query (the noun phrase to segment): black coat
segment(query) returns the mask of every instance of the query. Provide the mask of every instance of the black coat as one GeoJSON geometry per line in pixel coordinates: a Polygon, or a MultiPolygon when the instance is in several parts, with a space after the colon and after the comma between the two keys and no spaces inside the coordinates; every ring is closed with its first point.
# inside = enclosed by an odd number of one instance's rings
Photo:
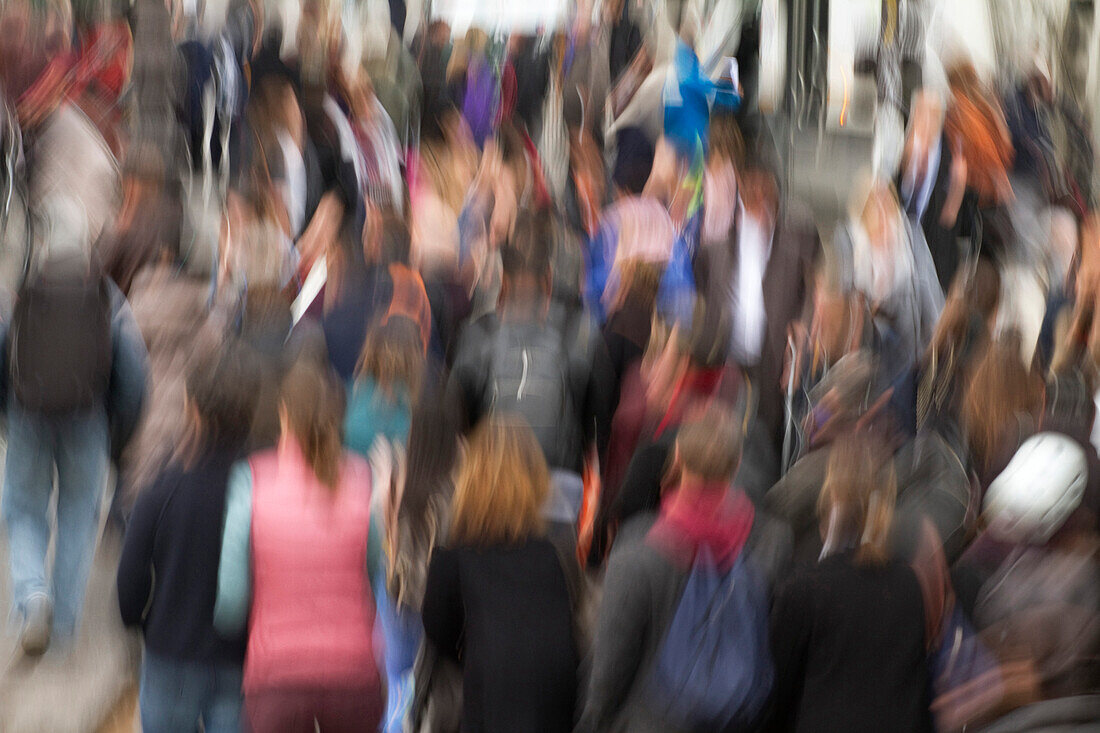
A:
{"type": "Polygon", "coordinates": [[[774,716],[770,730],[851,733],[930,733],[932,729],[922,593],[915,573],[904,563],[890,562],[883,566],[856,565],[851,552],[827,558],[816,566],[796,574],[779,590],[774,605],[770,632],[776,672],[774,716]]]}
{"type": "Polygon", "coordinates": [[[565,733],[573,729],[577,693],[579,656],[574,642],[571,599],[558,552],[547,539],[531,539],[515,547],[435,549],[430,563],[422,609],[425,634],[441,654],[455,658],[463,668],[463,709],[461,729],[464,733],[565,733]]]}

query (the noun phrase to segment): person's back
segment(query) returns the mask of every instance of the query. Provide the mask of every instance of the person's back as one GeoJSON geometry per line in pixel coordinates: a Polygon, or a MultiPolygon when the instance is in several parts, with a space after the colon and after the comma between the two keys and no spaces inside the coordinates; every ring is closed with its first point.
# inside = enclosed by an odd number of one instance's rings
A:
{"type": "Polygon", "coordinates": [[[117,574],[119,608],[124,624],[142,626],[145,644],[140,693],[142,728],[149,733],[193,728],[201,718],[206,731],[219,733],[240,728],[241,670],[245,652],[244,634],[220,635],[213,626],[222,533],[220,518],[224,513],[230,469],[243,447],[257,400],[255,369],[232,344],[219,343],[216,348],[200,352],[185,379],[186,428],[175,456],[138,500],[129,524],[117,574]]]}
{"type": "Polygon", "coordinates": [[[311,473],[298,446],[285,443],[278,449],[254,455],[249,461],[252,477],[252,537],[254,593],[245,681],[246,688],[282,684],[326,683],[334,678],[373,683],[378,679],[371,646],[373,607],[364,601],[370,597],[364,568],[369,520],[369,468],[361,458],[345,457],[337,490],[331,494],[311,473]]]}
{"type": "Polygon", "coordinates": [[[300,356],[284,378],[279,406],[281,435],[277,448],[260,452],[233,468],[226,505],[215,617],[218,629],[230,633],[249,626],[243,688],[249,724],[252,730],[309,730],[316,720],[323,730],[374,730],[382,715],[381,684],[372,641],[375,607],[366,572],[370,521],[371,470],[364,459],[344,451],[340,442],[343,403],[339,387],[318,354],[300,356]]]}
{"type": "Polygon", "coordinates": [[[792,576],[777,592],[771,615],[771,642],[777,677],[771,728],[778,731],[931,731],[930,691],[923,593],[914,570],[890,556],[895,480],[890,454],[869,435],[857,432],[830,448],[818,509],[824,544],[821,562],[792,576]]]}
{"type": "MultiPolygon", "coordinates": [[[[779,729],[805,731],[857,731],[862,730],[931,731],[928,707],[923,604],[918,578],[908,566],[896,560],[881,566],[859,566],[848,553],[827,558],[815,567],[793,576],[777,593],[772,634],[782,648],[799,649],[804,672],[797,697],[780,697],[775,706],[791,716],[791,723],[779,729]]],[[[780,675],[796,670],[793,650],[788,659],[776,652],[776,666],[780,675]]]]}
{"type": "Polygon", "coordinates": [[[740,440],[729,416],[716,409],[709,418],[693,420],[678,436],[674,450],[683,479],[665,499],[659,513],[641,512],[621,527],[610,556],[592,651],[592,670],[579,731],[646,731],[674,733],[685,730],[741,731],[753,726],[770,688],[772,675],[766,635],[767,611],[765,580],[775,569],[757,562],[757,546],[762,560],[772,551],[771,531],[756,523],[754,508],[743,492],[728,488],[740,457],[740,440]],[[703,592],[711,579],[718,579],[722,604],[703,592]],[[705,643],[705,649],[691,650],[688,644],[669,641],[686,637],[705,643]],[[718,653],[733,646],[739,648],[736,655],[718,653]],[[738,619],[736,629],[730,623],[732,610],[738,619]]]}
{"type": "MultiPolygon", "coordinates": [[[[442,573],[450,574],[462,588],[449,587],[448,601],[461,601],[465,635],[461,642],[464,677],[464,731],[571,731],[577,657],[572,641],[573,631],[569,593],[557,550],[547,538],[532,538],[519,545],[498,545],[486,548],[464,547],[435,550],[429,575],[429,584],[442,573]]],[[[426,626],[431,625],[446,608],[435,593],[426,595],[423,613],[426,626]]]]}
{"type": "Polygon", "coordinates": [[[424,635],[438,653],[459,663],[463,671],[462,731],[509,733],[519,731],[564,733],[573,729],[580,652],[573,632],[571,595],[563,563],[568,561],[547,538],[542,510],[549,493],[549,473],[532,431],[517,418],[492,416],[474,432],[454,496],[448,548],[436,548],[430,561],[422,607],[424,635]]]}
{"type": "MultiPolygon", "coordinates": [[[[501,249],[504,273],[499,315],[488,315],[473,322],[462,335],[451,376],[451,390],[463,407],[468,428],[493,411],[521,414],[535,434],[554,475],[555,488],[579,483],[585,448],[595,440],[602,451],[614,389],[614,377],[602,338],[586,314],[566,313],[550,304],[552,275],[544,227],[532,218],[519,220],[512,241],[501,249]]],[[[564,491],[571,501],[572,491],[564,491]]]]}
{"type": "Polygon", "coordinates": [[[212,627],[221,533],[220,522],[212,520],[224,513],[225,494],[230,468],[237,457],[236,451],[219,449],[202,456],[190,467],[175,463],[162,472],[140,499],[131,518],[119,571],[119,599],[123,620],[127,624],[142,623],[147,650],[180,660],[242,662],[244,650],[243,638],[220,638],[212,627]],[[155,581],[149,577],[149,568],[155,569],[155,581]],[[144,573],[146,585],[137,580],[144,573]],[[149,561],[144,567],[138,567],[140,561],[149,561]]]}

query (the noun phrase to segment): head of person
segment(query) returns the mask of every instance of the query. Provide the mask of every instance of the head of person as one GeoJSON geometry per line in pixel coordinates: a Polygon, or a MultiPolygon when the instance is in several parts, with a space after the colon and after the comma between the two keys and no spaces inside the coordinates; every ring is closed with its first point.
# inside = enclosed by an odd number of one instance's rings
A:
{"type": "Polygon", "coordinates": [[[344,405],[340,386],[333,375],[322,366],[309,359],[299,358],[288,370],[282,381],[280,392],[279,415],[282,441],[289,441],[298,447],[312,472],[323,485],[335,489],[338,485],[342,456],[342,429],[344,417],[344,405]]]}
{"type": "Polygon", "coordinates": [[[402,316],[395,316],[374,324],[368,331],[355,371],[356,381],[368,379],[391,398],[402,394],[409,402],[414,402],[419,395],[424,367],[424,352],[419,326],[410,319],[402,316]]]}
{"type": "Polygon", "coordinates": [[[500,297],[500,309],[503,316],[515,316],[521,318],[543,317],[550,303],[553,283],[551,262],[550,239],[540,219],[533,214],[523,213],[518,216],[511,236],[506,244],[501,247],[502,279],[500,297]]]}
{"type": "Polygon", "coordinates": [[[708,153],[708,160],[712,163],[732,164],[735,169],[739,169],[744,165],[746,156],[745,142],[737,123],[736,118],[733,114],[714,114],[711,120],[710,131],[710,145],[708,153]]]}
{"type": "Polygon", "coordinates": [[[695,417],[691,418],[680,427],[675,440],[675,462],[679,469],[681,489],[709,491],[714,490],[727,491],[739,465],[742,453],[742,437],[740,427],[732,412],[723,406],[717,404],[707,408],[695,417]]]}
{"type": "Polygon", "coordinates": [[[390,208],[382,211],[372,211],[368,216],[367,222],[363,229],[364,245],[364,255],[367,262],[387,266],[391,264],[409,265],[411,249],[411,236],[407,221],[390,208]]]}
{"type": "Polygon", "coordinates": [[[481,547],[518,544],[531,537],[543,535],[545,529],[543,509],[549,495],[549,471],[541,449],[532,431],[522,419],[505,415],[491,415],[480,424],[471,438],[454,494],[450,541],[456,545],[481,547]]]}
{"type": "Polygon", "coordinates": [[[185,381],[185,407],[187,433],[181,447],[185,462],[193,462],[204,452],[213,450],[236,451],[243,448],[249,436],[258,401],[259,377],[257,366],[246,351],[232,342],[201,346],[189,366],[185,381]]]}
{"type": "Polygon", "coordinates": [[[1001,339],[991,342],[976,364],[964,394],[961,418],[975,463],[983,470],[993,466],[1005,451],[1016,447],[1005,442],[1016,439],[1021,424],[1034,420],[1042,409],[1043,385],[1041,378],[1023,362],[1018,344],[1014,339],[1001,339]]]}
{"type": "Polygon", "coordinates": [[[856,562],[863,564],[883,563],[890,557],[889,548],[896,497],[896,478],[890,453],[883,443],[866,431],[860,431],[832,444],[827,460],[825,476],[817,506],[818,519],[826,555],[854,548],[856,562]]]}
{"type": "Polygon", "coordinates": [[[747,161],[743,170],[739,172],[739,195],[746,211],[755,217],[772,219],[778,214],[779,200],[779,190],[777,178],[769,168],[759,162],[747,161]]]}

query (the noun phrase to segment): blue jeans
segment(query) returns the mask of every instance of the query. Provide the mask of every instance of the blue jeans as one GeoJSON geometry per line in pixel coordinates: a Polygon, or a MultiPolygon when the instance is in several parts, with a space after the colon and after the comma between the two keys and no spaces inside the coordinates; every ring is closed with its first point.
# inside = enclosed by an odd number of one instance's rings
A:
{"type": "Polygon", "coordinates": [[[391,601],[384,582],[378,582],[373,589],[379,624],[383,633],[385,654],[385,669],[387,684],[386,706],[381,729],[384,733],[400,733],[404,728],[404,722],[411,705],[414,691],[413,670],[423,631],[419,614],[404,606],[399,606],[391,601]]]}
{"type": "Polygon", "coordinates": [[[200,718],[205,733],[240,733],[242,720],[242,667],[238,665],[177,661],[159,657],[146,650],[142,669],[139,702],[143,733],[198,733],[200,718]]]}
{"type": "Polygon", "coordinates": [[[79,622],[88,578],[94,553],[100,505],[108,464],[108,426],[105,410],[101,407],[86,412],[57,416],[50,416],[24,412],[12,399],[8,411],[8,444],[5,465],[3,496],[0,505],[8,536],[15,611],[21,615],[28,601],[37,596],[45,596],[53,602],[53,636],[62,640],[72,638],[79,622]],[[57,534],[52,574],[47,585],[46,558],[51,536],[48,514],[52,496],[55,468],[57,477],[57,534]]]}

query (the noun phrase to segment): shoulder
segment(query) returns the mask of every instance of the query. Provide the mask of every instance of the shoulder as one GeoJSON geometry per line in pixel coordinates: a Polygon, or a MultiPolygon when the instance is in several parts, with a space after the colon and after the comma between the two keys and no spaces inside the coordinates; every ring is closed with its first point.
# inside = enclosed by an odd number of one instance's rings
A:
{"type": "Polygon", "coordinates": [[[278,452],[276,448],[270,448],[254,452],[245,459],[236,463],[233,468],[232,473],[238,473],[242,471],[253,471],[271,466],[277,465],[278,459],[278,452]]]}
{"type": "Polygon", "coordinates": [[[608,560],[607,582],[617,582],[636,583],[643,579],[676,574],[673,564],[663,553],[649,542],[649,534],[656,521],[656,513],[647,512],[633,517],[623,524],[617,535],[608,560]]]}
{"type": "Polygon", "coordinates": [[[370,485],[371,471],[370,465],[366,458],[350,450],[345,450],[343,454],[343,459],[342,469],[345,480],[351,482],[356,485],[370,485]]]}
{"type": "Polygon", "coordinates": [[[499,329],[499,321],[494,312],[485,315],[470,322],[463,328],[458,341],[458,350],[455,362],[457,367],[460,363],[475,360],[484,350],[499,329]]]}
{"type": "Polygon", "coordinates": [[[132,522],[138,522],[151,520],[155,521],[175,491],[182,481],[182,471],[177,464],[173,463],[165,467],[145,490],[141,492],[134,506],[132,517],[132,522]]]}

